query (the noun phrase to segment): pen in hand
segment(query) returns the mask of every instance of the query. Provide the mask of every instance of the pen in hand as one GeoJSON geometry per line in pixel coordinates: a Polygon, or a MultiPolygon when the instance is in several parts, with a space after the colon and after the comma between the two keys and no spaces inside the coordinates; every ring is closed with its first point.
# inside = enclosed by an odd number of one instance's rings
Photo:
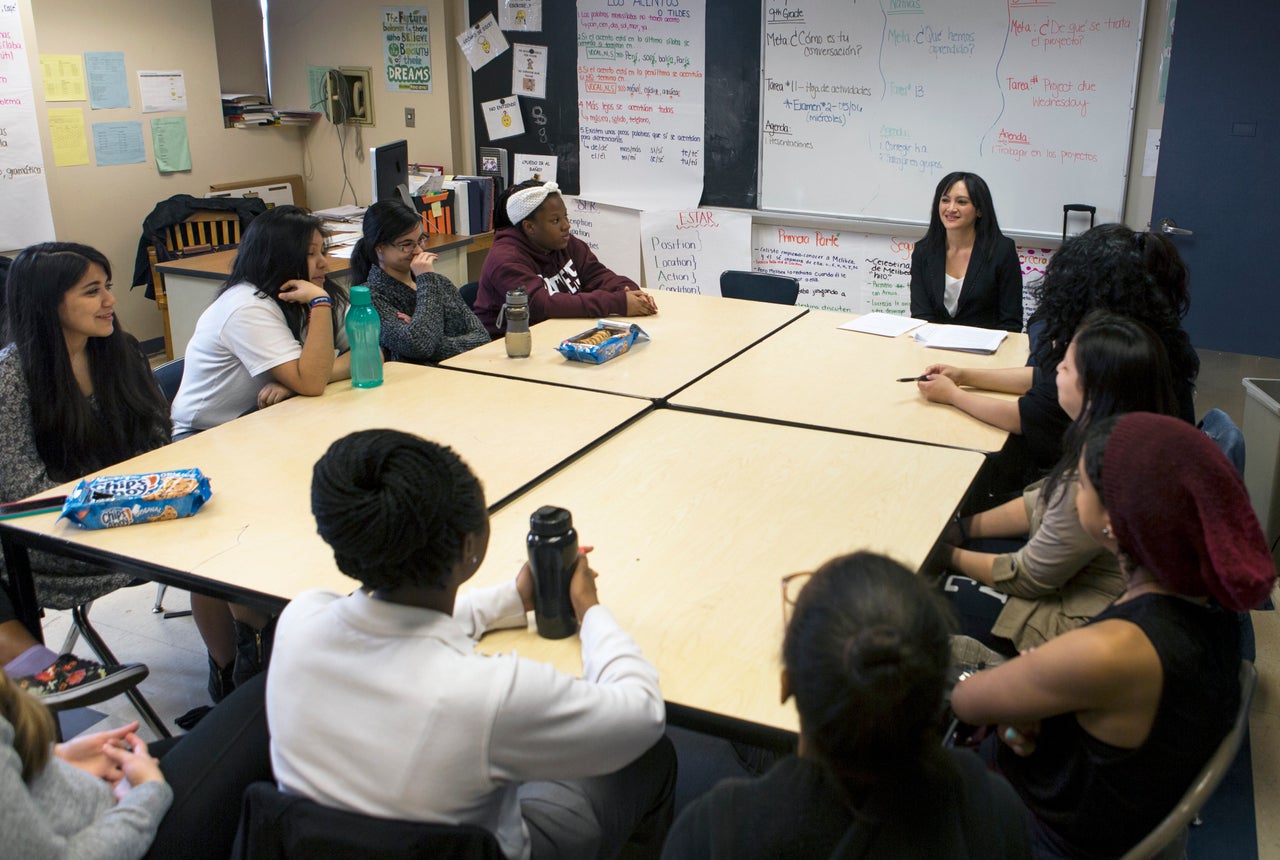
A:
{"type": "Polygon", "coordinates": [[[917,377],[910,377],[898,378],[896,381],[900,383],[911,382],[926,381],[930,379],[930,374],[925,374],[917,377]]]}

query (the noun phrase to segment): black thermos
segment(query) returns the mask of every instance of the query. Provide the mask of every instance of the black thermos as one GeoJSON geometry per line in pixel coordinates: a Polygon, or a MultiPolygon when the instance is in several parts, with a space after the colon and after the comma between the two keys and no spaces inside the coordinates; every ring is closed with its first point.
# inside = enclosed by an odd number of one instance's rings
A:
{"type": "Polygon", "coordinates": [[[573,527],[571,514],[567,509],[551,506],[542,506],[530,517],[530,530],[527,540],[529,562],[533,577],[536,627],[540,636],[551,639],[567,638],[577,632],[578,625],[570,597],[570,584],[578,558],[578,537],[573,527]]]}

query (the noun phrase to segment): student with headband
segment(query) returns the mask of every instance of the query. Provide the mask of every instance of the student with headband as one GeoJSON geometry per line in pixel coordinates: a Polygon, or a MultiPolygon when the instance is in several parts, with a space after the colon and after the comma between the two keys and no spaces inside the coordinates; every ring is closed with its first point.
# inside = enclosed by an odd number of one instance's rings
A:
{"type": "Polygon", "coordinates": [[[1117,555],[1126,578],[1126,591],[1093,621],[997,667],[971,675],[954,687],[951,702],[955,715],[974,725],[999,724],[985,747],[1035,817],[1032,840],[1036,857],[1117,857],[1133,847],[1169,813],[1229,731],[1239,706],[1240,630],[1237,613],[1257,607],[1274,588],[1275,572],[1265,539],[1238,472],[1205,434],[1178,418],[1132,412],[1090,426],[1080,461],[1077,505],[1082,526],[1100,544],[1117,555]]]}
{"type": "Polygon", "coordinates": [[[524,289],[528,296],[531,324],[550,318],[617,316],[646,316],[658,312],[655,300],[632,280],[616,273],[600,262],[584,241],[573,236],[564,201],[556,182],[529,181],[513,187],[499,199],[494,215],[495,239],[483,267],[474,311],[494,337],[504,333],[497,321],[508,290],[524,289]]]}

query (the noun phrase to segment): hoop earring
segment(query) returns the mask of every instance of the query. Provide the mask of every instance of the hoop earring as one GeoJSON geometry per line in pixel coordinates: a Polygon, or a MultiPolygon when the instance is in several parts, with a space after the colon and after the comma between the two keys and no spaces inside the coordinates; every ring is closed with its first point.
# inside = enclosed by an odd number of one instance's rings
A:
{"type": "Polygon", "coordinates": [[[1106,537],[1111,537],[1111,531],[1109,527],[1103,526],[1101,530],[1102,535],[1106,537]]]}

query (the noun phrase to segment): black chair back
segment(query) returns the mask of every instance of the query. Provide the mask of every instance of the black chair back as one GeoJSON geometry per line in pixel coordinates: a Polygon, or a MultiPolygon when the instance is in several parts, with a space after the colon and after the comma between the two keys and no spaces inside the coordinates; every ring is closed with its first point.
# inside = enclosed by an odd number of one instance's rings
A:
{"type": "Polygon", "coordinates": [[[178,391],[183,375],[185,358],[178,358],[155,367],[153,372],[161,391],[171,406],[178,391]]]}
{"type": "Polygon", "coordinates": [[[479,281],[473,281],[465,284],[459,288],[460,295],[466,303],[468,307],[474,309],[474,305],[478,294],[479,281]]]}
{"type": "Polygon", "coordinates": [[[723,272],[720,278],[720,289],[723,297],[787,305],[796,305],[799,291],[798,280],[790,277],[746,271],[728,270],[723,272]]]}

